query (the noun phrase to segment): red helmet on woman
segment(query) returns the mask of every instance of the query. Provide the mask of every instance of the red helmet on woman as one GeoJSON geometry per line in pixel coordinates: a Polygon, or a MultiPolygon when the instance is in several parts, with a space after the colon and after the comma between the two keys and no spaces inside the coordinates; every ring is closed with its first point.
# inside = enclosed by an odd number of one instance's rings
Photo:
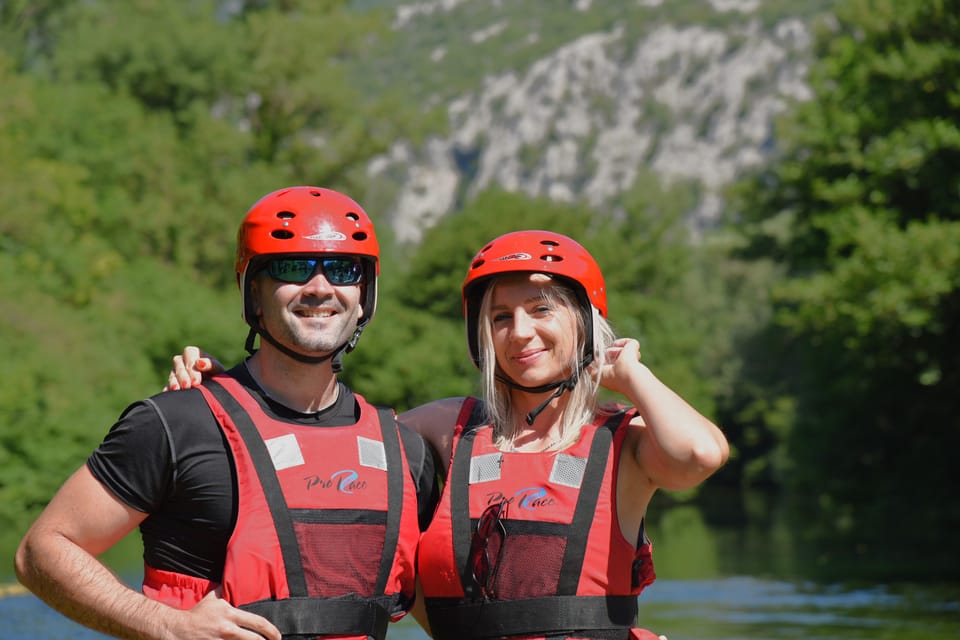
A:
{"type": "MultiPolygon", "coordinates": [[[[479,314],[482,298],[492,279],[496,276],[511,273],[545,273],[560,279],[573,288],[585,309],[595,307],[603,317],[607,317],[606,291],[602,272],[590,253],[581,245],[569,237],[554,232],[539,230],[525,230],[508,233],[491,241],[478,252],[471,262],[462,289],[463,310],[466,319],[468,344],[472,359],[479,367],[480,361],[478,341],[479,314]]],[[[592,323],[588,320],[585,358],[592,358],[592,323]]]]}
{"type": "Polygon", "coordinates": [[[346,195],[333,190],[310,186],[297,186],[278,190],[268,194],[255,203],[247,213],[239,228],[235,271],[240,290],[244,319],[251,328],[246,350],[252,353],[255,334],[259,334],[290,356],[305,362],[320,362],[335,357],[335,370],[339,370],[339,354],[353,349],[363,328],[373,318],[377,300],[377,279],[379,272],[379,248],[372,221],[360,205],[346,195]],[[280,345],[260,327],[250,299],[250,284],[268,258],[280,255],[311,257],[320,254],[359,256],[363,265],[362,292],[361,304],[363,312],[352,339],[332,354],[320,357],[305,356],[280,345]]]}

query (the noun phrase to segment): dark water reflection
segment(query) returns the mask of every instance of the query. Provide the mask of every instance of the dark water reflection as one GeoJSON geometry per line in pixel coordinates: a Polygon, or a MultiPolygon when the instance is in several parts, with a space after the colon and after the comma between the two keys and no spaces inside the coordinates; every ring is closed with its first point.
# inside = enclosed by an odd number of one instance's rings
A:
{"type": "Polygon", "coordinates": [[[641,613],[651,628],[668,631],[670,639],[796,638],[844,640],[858,638],[943,639],[960,637],[960,593],[956,590],[927,586],[902,587],[896,591],[884,586],[856,589],[807,583],[795,583],[748,577],[730,577],[714,580],[686,581],[665,580],[649,591],[642,602],[641,613]]]}
{"type": "MultiPolygon", "coordinates": [[[[670,640],[767,640],[800,638],[816,640],[954,640],[960,637],[960,581],[929,576],[955,576],[956,557],[936,557],[937,546],[914,546],[892,536],[890,544],[858,541],[828,544],[807,538],[768,504],[753,504],[754,517],[744,517],[744,506],[716,496],[706,501],[706,508],[660,502],[651,511],[650,528],[658,579],[640,598],[641,625],[669,636],[670,640]]],[[[104,638],[60,617],[31,595],[0,596],[0,640],[42,640],[67,637],[85,640],[104,638]]],[[[428,637],[410,620],[392,626],[388,640],[421,640],[428,637]]],[[[112,559],[114,566],[136,567],[137,561],[112,559]]],[[[140,579],[133,569],[131,581],[140,579]]]]}

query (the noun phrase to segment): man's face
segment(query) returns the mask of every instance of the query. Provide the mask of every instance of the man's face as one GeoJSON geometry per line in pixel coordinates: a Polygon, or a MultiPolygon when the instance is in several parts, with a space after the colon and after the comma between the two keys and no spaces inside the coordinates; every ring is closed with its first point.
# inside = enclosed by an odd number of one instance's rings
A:
{"type": "Polygon", "coordinates": [[[332,285],[322,268],[317,268],[306,282],[300,283],[284,282],[272,277],[267,273],[261,273],[251,282],[251,290],[255,311],[263,327],[274,339],[298,352],[312,356],[330,353],[348,341],[352,336],[363,313],[361,302],[363,282],[352,285],[332,285]]]}

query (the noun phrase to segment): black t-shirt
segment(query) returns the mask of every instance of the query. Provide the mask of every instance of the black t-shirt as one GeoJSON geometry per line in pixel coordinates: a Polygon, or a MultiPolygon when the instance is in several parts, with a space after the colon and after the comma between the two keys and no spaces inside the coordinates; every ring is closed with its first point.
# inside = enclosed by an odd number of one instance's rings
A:
{"type": "MultiPolygon", "coordinates": [[[[222,576],[225,550],[237,516],[237,490],[232,455],[223,433],[199,389],[162,393],[128,407],[86,462],[90,471],[109,490],[130,507],[149,514],[140,526],[146,562],[153,567],[219,581],[222,576]]],[[[265,396],[242,365],[229,372],[257,399],[267,414],[278,420],[321,428],[355,424],[359,416],[359,408],[354,395],[345,385],[340,384],[337,402],[321,411],[307,414],[294,411],[265,396]]],[[[418,434],[401,423],[400,434],[418,495],[418,513],[421,531],[425,529],[433,513],[439,493],[433,452],[418,434]]]]}

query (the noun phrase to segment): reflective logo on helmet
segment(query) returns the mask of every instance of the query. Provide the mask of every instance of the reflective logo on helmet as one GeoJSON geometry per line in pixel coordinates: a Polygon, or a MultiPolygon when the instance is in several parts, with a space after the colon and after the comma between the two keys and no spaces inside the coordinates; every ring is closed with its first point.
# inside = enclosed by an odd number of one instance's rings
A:
{"type": "Polygon", "coordinates": [[[509,254],[496,259],[496,261],[516,261],[531,260],[532,258],[530,254],[523,252],[519,252],[517,253],[509,254]]]}
{"type": "Polygon", "coordinates": [[[307,236],[304,237],[309,240],[338,241],[343,241],[347,239],[344,234],[333,230],[329,230],[307,236]]]}
{"type": "Polygon", "coordinates": [[[308,240],[331,241],[344,241],[347,239],[346,235],[338,231],[328,222],[324,222],[318,226],[316,232],[304,238],[308,240]]]}

